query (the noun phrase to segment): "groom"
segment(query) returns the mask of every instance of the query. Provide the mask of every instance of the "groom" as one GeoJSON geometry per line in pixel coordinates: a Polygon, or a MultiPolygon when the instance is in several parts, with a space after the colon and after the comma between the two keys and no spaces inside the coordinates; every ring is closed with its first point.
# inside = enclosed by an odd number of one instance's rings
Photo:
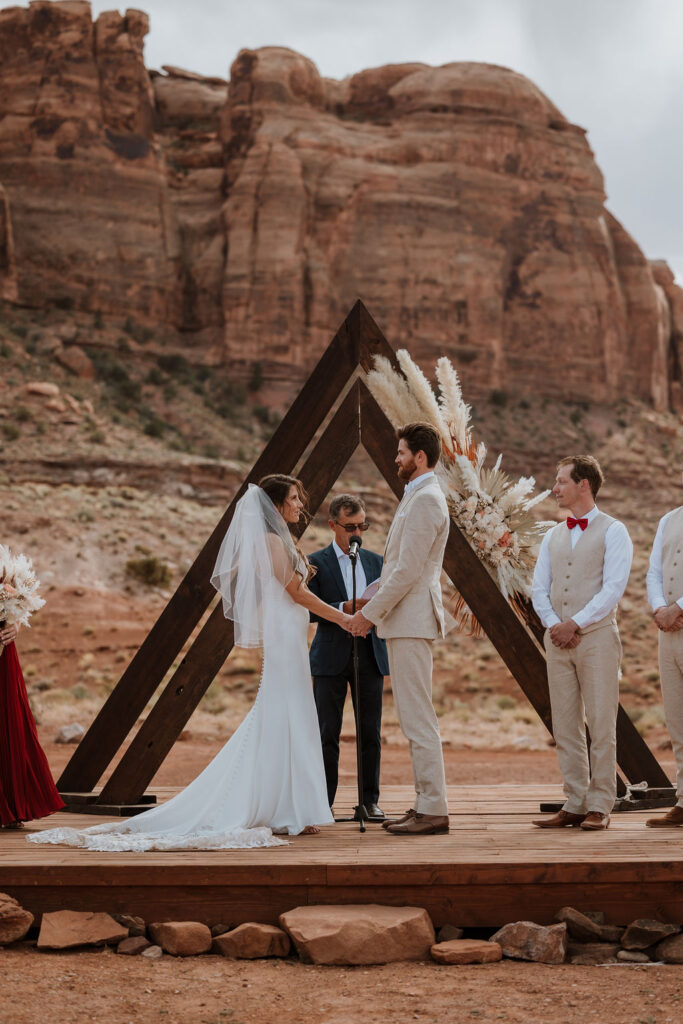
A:
{"type": "Polygon", "coordinates": [[[434,473],[441,451],[441,438],[430,424],[417,422],[406,425],[398,431],[398,452],[396,458],[399,477],[407,484],[388,534],[379,591],[352,619],[352,629],[358,635],[363,635],[375,624],[378,636],[386,638],[393,696],[400,727],[409,741],[416,791],[415,805],[402,818],[385,822],[384,827],[393,835],[417,836],[448,833],[449,823],[443,757],[437,717],[432,702],[432,641],[446,633],[453,622],[447,623],[442,601],[440,577],[444,552],[449,532],[449,516],[445,498],[434,473]]]}

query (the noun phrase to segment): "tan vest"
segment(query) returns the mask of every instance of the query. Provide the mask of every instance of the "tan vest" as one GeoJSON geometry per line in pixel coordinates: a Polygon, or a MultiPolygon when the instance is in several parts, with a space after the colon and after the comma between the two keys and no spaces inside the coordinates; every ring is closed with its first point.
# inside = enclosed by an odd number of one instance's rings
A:
{"type": "Polygon", "coordinates": [[[669,605],[683,596],[683,505],[673,511],[667,521],[662,538],[662,561],[663,591],[669,605]]]}
{"type": "MultiPolygon", "coordinates": [[[[600,511],[589,524],[572,551],[570,531],[563,522],[552,530],[549,540],[549,549],[552,577],[550,596],[553,609],[562,621],[572,618],[602,589],[605,546],[605,536],[608,528],[616,520],[600,511]]],[[[616,622],[616,606],[606,617],[582,629],[580,633],[587,633],[616,622]]]]}

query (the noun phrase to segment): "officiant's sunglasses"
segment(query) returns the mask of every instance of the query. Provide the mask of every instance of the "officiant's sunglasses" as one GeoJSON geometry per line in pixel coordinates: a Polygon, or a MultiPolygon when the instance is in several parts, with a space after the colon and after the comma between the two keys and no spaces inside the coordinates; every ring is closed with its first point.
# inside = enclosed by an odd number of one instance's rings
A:
{"type": "Polygon", "coordinates": [[[346,532],[350,534],[359,531],[365,531],[370,528],[372,522],[368,521],[361,524],[342,524],[335,520],[334,522],[342,527],[346,532]]]}

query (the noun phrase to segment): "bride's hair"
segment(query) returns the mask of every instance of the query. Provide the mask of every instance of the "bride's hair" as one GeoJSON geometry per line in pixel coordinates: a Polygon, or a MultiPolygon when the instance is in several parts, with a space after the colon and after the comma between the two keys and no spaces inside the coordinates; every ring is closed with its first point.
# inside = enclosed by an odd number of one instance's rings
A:
{"type": "MultiPolygon", "coordinates": [[[[262,478],[258,485],[268,496],[278,510],[282,509],[292,486],[296,488],[299,497],[303,504],[301,515],[307,524],[311,518],[308,508],[309,497],[301,480],[292,476],[284,474],[271,474],[262,478]]],[[[293,538],[295,547],[298,553],[306,567],[306,573],[297,572],[305,582],[316,572],[315,567],[311,566],[306,557],[299,547],[295,539],[293,538]]]]}

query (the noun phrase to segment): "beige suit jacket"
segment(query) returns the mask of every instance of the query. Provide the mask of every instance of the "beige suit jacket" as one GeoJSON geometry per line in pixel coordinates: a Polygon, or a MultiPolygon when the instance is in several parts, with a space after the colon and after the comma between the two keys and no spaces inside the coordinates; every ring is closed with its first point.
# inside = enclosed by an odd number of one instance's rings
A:
{"type": "Polygon", "coordinates": [[[399,505],[388,534],[378,592],[363,609],[363,615],[376,625],[378,636],[382,638],[415,638],[434,639],[447,633],[455,621],[444,611],[440,581],[444,552],[449,532],[449,516],[445,498],[436,478],[429,477],[409,491],[399,505]]]}

